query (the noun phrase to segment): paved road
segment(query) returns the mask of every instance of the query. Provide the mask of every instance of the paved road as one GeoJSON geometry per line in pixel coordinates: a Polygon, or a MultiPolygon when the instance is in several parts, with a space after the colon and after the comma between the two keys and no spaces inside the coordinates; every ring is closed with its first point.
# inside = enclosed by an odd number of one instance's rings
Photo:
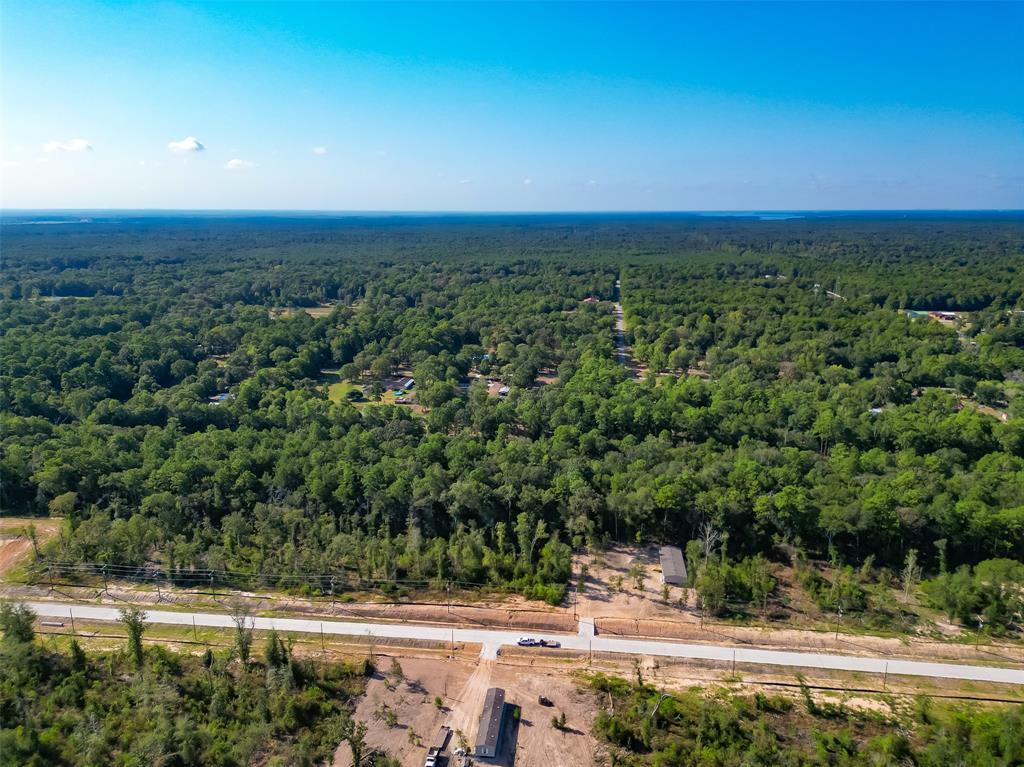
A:
{"type": "MultiPolygon", "coordinates": [[[[582,620],[577,635],[530,633],[531,637],[555,639],[567,649],[641,655],[713,660],[727,663],[752,664],[884,674],[890,674],[1024,685],[1024,670],[1012,668],[924,662],[919,661],[743,648],[724,645],[702,644],[595,636],[592,622],[582,620]]],[[[448,628],[406,624],[324,621],[308,619],[253,617],[253,628],[264,630],[275,628],[280,631],[331,635],[432,640],[440,642],[480,643],[484,657],[494,657],[501,646],[514,644],[522,634],[518,632],[483,629],[448,628]]],[[[70,619],[73,610],[74,619],[117,621],[118,609],[111,607],[50,602],[32,602],[28,605],[41,617],[70,619]]],[[[233,627],[231,616],[223,614],[175,612],[147,609],[148,622],[186,626],[233,627]]]]}

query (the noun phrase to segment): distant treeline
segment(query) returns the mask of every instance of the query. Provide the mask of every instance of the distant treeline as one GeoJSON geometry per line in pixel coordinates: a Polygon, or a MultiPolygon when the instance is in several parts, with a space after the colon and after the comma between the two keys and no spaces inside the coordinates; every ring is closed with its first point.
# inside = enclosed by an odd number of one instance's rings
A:
{"type": "Polygon", "coordinates": [[[51,553],[55,559],[253,573],[358,573],[359,579],[484,582],[558,601],[569,579],[571,549],[618,540],[688,542],[710,524],[731,556],[774,555],[783,544],[860,567],[866,557],[896,568],[914,548],[928,570],[1000,557],[1024,560],[1024,314],[1024,225],[1015,220],[747,220],[543,219],[370,222],[198,220],[4,227],[0,361],[0,506],[7,511],[59,514],[72,522],[51,553]],[[414,374],[422,414],[397,406],[355,407],[328,401],[321,370],[380,379],[404,369],[414,374]],[[651,372],[639,381],[614,360],[614,325],[609,306],[619,277],[634,356],[651,372]],[[967,310],[959,328],[906,317],[903,307],[967,310]],[[327,317],[276,316],[272,308],[319,305],[333,307],[327,317]],[[507,398],[489,396],[477,373],[510,385],[507,398]]]}

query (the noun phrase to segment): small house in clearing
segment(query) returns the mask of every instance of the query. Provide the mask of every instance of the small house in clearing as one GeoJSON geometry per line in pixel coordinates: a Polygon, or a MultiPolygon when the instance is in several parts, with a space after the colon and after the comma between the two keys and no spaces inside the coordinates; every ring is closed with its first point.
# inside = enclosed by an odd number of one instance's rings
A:
{"type": "Polygon", "coordinates": [[[663,546],[660,550],[660,556],[663,582],[668,585],[682,586],[686,584],[687,580],[687,573],[684,559],[681,551],[679,547],[671,546],[663,546]]]}

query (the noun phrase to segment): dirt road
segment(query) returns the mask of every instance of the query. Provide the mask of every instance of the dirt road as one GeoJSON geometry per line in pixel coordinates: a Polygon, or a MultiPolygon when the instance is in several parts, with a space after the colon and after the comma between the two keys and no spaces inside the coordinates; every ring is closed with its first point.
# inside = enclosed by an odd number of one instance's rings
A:
{"type": "Polygon", "coordinates": [[[482,659],[455,698],[446,723],[453,731],[456,742],[460,731],[471,748],[474,745],[482,709],[487,690],[492,686],[491,679],[495,664],[494,660],[482,659]]]}

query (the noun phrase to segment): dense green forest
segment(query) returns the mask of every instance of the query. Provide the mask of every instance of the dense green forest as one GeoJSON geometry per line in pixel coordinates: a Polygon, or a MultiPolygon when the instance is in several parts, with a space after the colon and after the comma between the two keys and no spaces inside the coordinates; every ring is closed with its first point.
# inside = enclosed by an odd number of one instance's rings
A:
{"type": "Polygon", "coordinates": [[[33,613],[23,607],[4,603],[0,608],[0,764],[4,767],[39,767],[55,765],[121,765],[128,767],[204,765],[228,767],[255,764],[283,766],[322,764],[343,743],[372,767],[390,767],[395,763],[384,755],[372,754],[363,741],[364,730],[349,716],[349,702],[363,691],[370,664],[318,664],[294,658],[290,647],[272,632],[262,648],[252,648],[253,634],[242,626],[231,651],[194,656],[170,651],[160,645],[142,646],[146,615],[127,609],[123,612],[129,640],[123,650],[86,652],[74,638],[65,652],[33,638],[33,613]]]}
{"type": "Polygon", "coordinates": [[[985,609],[1009,624],[1018,606],[989,603],[1024,575],[1024,470],[1024,222],[1010,217],[814,218],[780,221],[714,218],[577,216],[442,219],[117,218],[44,226],[4,222],[0,312],[1,507],[8,513],[56,514],[69,520],[66,531],[45,554],[53,560],[158,568],[178,578],[251,572],[270,584],[341,588],[356,581],[460,582],[510,588],[557,603],[570,576],[572,550],[613,541],[664,542],[713,541],[726,569],[724,588],[750,599],[751,556],[831,558],[836,566],[902,568],[911,550],[928,576],[936,605],[963,620],[985,609]],[[414,377],[418,407],[329,399],[324,370],[352,380],[386,381],[400,371],[414,377]],[[618,278],[637,373],[617,362],[613,306],[618,278]],[[940,322],[905,310],[956,311],[956,319],[940,322]],[[488,377],[509,387],[507,397],[488,390],[488,377]]]}
{"type": "Polygon", "coordinates": [[[911,711],[889,698],[890,710],[859,707],[819,699],[806,687],[802,687],[803,700],[798,703],[789,697],[758,692],[748,696],[723,690],[712,696],[698,689],[670,695],[648,684],[597,675],[591,681],[592,687],[603,694],[607,708],[599,714],[594,730],[609,748],[607,764],[623,767],[658,767],[783,765],[787,767],[913,765],[924,767],[1016,765],[1024,762],[1024,706],[973,707],[942,705],[921,695],[911,711]]]}

